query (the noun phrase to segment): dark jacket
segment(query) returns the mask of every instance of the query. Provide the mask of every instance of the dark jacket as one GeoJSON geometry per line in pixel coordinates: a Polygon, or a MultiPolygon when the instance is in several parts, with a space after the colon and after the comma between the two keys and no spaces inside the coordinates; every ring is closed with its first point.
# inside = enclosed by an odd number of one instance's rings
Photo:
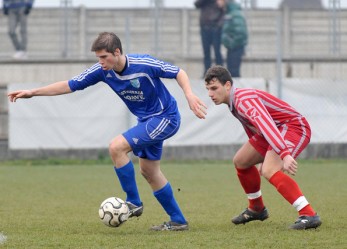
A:
{"type": "Polygon", "coordinates": [[[216,5],[216,0],[196,0],[194,3],[196,8],[200,9],[200,25],[203,26],[208,26],[212,27],[219,26],[221,27],[223,24],[224,13],[224,9],[223,8],[219,8],[217,4],[216,5]]]}
{"type": "Polygon", "coordinates": [[[227,4],[227,12],[225,16],[222,34],[222,42],[224,46],[228,49],[233,49],[241,47],[246,46],[248,41],[248,33],[246,21],[244,17],[242,12],[241,7],[238,3],[232,1],[227,4]]]}
{"type": "Polygon", "coordinates": [[[11,9],[25,8],[25,14],[29,14],[30,11],[33,5],[34,0],[3,0],[3,11],[5,15],[7,15],[10,8],[11,9]]]}

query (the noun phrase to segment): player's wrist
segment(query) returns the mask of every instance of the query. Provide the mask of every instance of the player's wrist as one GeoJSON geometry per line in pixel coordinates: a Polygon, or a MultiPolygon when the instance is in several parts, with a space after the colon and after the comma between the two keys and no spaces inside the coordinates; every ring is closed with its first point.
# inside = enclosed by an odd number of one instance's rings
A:
{"type": "Polygon", "coordinates": [[[280,154],[281,159],[283,160],[286,156],[290,155],[290,154],[289,150],[285,150],[286,151],[282,151],[280,154]]]}

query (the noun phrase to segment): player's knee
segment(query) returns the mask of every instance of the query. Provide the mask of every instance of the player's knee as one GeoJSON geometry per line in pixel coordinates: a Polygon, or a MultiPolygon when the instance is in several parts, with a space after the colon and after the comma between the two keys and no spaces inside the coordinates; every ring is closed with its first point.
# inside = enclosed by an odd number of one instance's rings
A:
{"type": "Polygon", "coordinates": [[[261,174],[265,179],[269,180],[275,173],[279,171],[279,169],[275,167],[263,167],[265,166],[261,167],[261,174]]]}
{"type": "Polygon", "coordinates": [[[111,141],[109,145],[109,153],[112,157],[112,158],[120,156],[124,154],[125,153],[123,147],[122,149],[122,144],[120,143],[118,139],[115,139],[111,141]]]}
{"type": "Polygon", "coordinates": [[[233,163],[236,168],[243,168],[247,166],[245,163],[243,158],[237,154],[233,157],[233,163]]]}

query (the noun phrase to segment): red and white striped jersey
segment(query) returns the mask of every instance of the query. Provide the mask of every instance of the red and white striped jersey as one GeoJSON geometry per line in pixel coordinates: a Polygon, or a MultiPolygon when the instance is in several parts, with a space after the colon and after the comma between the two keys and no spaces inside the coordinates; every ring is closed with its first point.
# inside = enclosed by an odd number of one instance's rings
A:
{"type": "Polygon", "coordinates": [[[264,91],[256,89],[246,88],[237,88],[233,87],[230,96],[230,104],[229,108],[231,112],[242,124],[249,138],[256,134],[262,135],[277,154],[279,154],[282,158],[290,153],[286,144],[278,128],[282,125],[294,119],[300,118],[303,116],[287,103],[276,97],[264,91]]]}

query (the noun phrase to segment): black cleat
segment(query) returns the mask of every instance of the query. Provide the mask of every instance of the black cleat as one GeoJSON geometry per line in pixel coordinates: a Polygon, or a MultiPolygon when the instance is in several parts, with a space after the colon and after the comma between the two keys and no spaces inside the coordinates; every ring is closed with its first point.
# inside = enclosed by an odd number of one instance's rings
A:
{"type": "Polygon", "coordinates": [[[141,206],[137,206],[134,204],[130,202],[126,202],[127,205],[129,209],[129,218],[136,216],[137,217],[141,216],[143,212],[143,203],[141,203],[141,206]]]}
{"type": "Polygon", "coordinates": [[[315,229],[321,225],[322,223],[319,216],[317,214],[313,216],[299,216],[299,217],[295,222],[294,224],[290,226],[290,229],[298,230],[315,229]]]}
{"type": "Polygon", "coordinates": [[[269,217],[269,215],[267,210],[265,207],[262,211],[258,212],[253,212],[246,208],[246,210],[238,216],[237,216],[232,219],[232,223],[236,224],[236,225],[240,224],[244,224],[251,221],[256,220],[258,220],[263,221],[269,217]]]}

